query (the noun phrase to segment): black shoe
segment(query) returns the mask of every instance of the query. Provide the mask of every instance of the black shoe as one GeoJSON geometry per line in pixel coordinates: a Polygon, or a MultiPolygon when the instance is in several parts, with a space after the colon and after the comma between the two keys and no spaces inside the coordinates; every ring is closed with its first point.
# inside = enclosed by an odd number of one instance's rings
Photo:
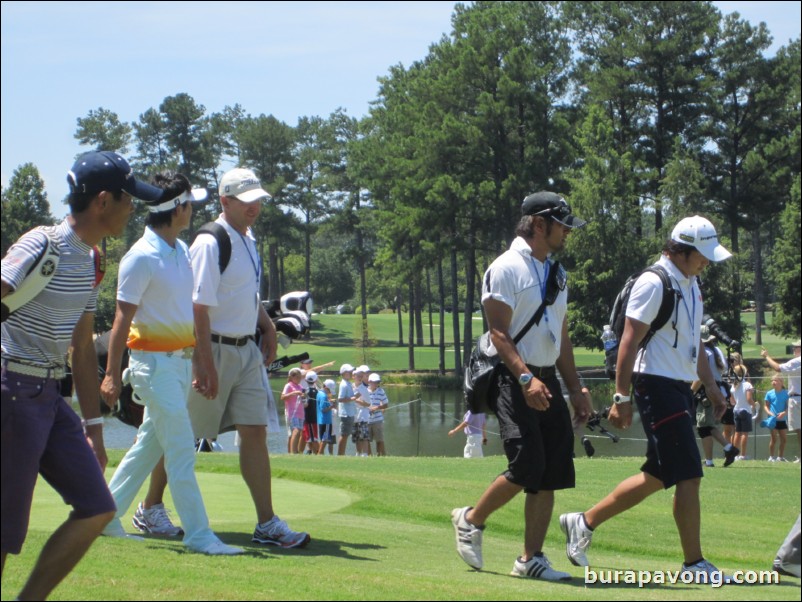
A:
{"type": "Polygon", "coordinates": [[[725,450],[725,458],[724,467],[727,467],[733,463],[736,457],[740,455],[740,450],[733,445],[729,451],[725,450]]]}

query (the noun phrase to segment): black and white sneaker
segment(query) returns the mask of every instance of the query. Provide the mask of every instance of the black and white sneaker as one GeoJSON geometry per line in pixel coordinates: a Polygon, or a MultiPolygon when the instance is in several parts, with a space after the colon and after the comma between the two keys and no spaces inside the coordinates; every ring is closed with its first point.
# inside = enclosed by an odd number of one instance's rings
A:
{"type": "Polygon", "coordinates": [[[459,555],[468,565],[477,570],[481,570],[483,566],[482,551],[482,536],[483,528],[480,528],[468,522],[465,517],[467,513],[473,507],[455,508],[451,514],[453,524],[455,531],[457,551],[459,555]]]}
{"type": "Polygon", "coordinates": [[[565,572],[554,570],[546,556],[534,556],[525,562],[519,557],[515,561],[511,574],[512,576],[525,577],[550,581],[567,581],[572,579],[571,575],[565,572]]]}

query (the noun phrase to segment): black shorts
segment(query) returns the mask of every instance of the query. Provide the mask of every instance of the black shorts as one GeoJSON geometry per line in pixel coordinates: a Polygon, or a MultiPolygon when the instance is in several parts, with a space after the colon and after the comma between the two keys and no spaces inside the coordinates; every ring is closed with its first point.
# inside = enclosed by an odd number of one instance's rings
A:
{"type": "Polygon", "coordinates": [[[782,421],[778,420],[777,419],[775,426],[773,430],[788,430],[788,426],[787,421],[783,420],[782,421]]]}
{"type": "Polygon", "coordinates": [[[700,455],[694,432],[695,419],[693,417],[693,395],[688,383],[654,375],[635,374],[634,399],[638,407],[647,441],[646,461],[641,468],[642,471],[660,480],[667,489],[681,481],[701,478],[703,474],[700,455]]]}
{"type": "Polygon", "coordinates": [[[573,461],[574,437],[569,411],[556,376],[544,380],[552,395],[549,408],[543,412],[530,408],[525,402],[522,386],[503,364],[497,378],[497,405],[496,412],[509,465],[503,475],[508,481],[523,487],[527,493],[536,493],[541,490],[551,491],[575,487],[575,475],[573,461]]]}
{"type": "Polygon", "coordinates": [[[750,433],[753,429],[752,413],[748,410],[740,410],[734,414],[735,420],[736,433],[750,433]]]}
{"type": "Polygon", "coordinates": [[[733,407],[729,403],[729,398],[727,401],[727,408],[721,418],[720,423],[723,425],[735,425],[735,420],[733,411],[733,407]]]}

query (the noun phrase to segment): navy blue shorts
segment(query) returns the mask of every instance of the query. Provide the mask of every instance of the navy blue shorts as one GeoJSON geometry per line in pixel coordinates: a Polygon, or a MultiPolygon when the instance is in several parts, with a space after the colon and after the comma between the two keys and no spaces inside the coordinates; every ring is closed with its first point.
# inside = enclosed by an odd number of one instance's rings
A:
{"type": "Polygon", "coordinates": [[[61,495],[65,502],[73,507],[71,519],[83,519],[115,511],[116,507],[96,457],[85,437],[80,419],[59,393],[59,381],[28,376],[8,371],[3,366],[0,378],[2,399],[2,552],[16,554],[20,552],[27,533],[34,489],[39,473],[61,495]]]}
{"type": "Polygon", "coordinates": [[[498,374],[497,387],[498,393],[496,413],[499,423],[503,443],[508,462],[507,470],[503,474],[508,481],[523,487],[527,493],[536,493],[541,490],[551,491],[575,487],[575,474],[573,461],[574,435],[569,411],[556,376],[544,380],[552,396],[549,409],[542,411],[535,410],[526,404],[522,388],[517,379],[503,364],[498,374]]]}
{"type": "Polygon", "coordinates": [[[693,410],[693,395],[688,383],[663,377],[643,374],[634,374],[633,379],[636,383],[634,389],[634,399],[638,407],[647,441],[646,461],[641,468],[642,471],[660,480],[667,489],[681,481],[701,478],[703,474],[700,455],[694,431],[695,421],[693,410]]]}

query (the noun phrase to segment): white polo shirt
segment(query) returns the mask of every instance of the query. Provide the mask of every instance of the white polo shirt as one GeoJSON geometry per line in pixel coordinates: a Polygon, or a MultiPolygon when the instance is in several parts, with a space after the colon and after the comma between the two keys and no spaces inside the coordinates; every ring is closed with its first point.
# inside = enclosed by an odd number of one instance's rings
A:
{"type": "Polygon", "coordinates": [[[789,396],[799,395],[802,391],[801,381],[802,381],[801,375],[802,357],[795,357],[784,363],[779,365],[781,372],[788,375],[789,385],[789,396]]]}
{"type": "Polygon", "coordinates": [[[253,335],[256,329],[260,299],[259,294],[259,282],[261,274],[261,263],[254,238],[250,228],[244,236],[230,226],[222,215],[215,221],[224,227],[228,233],[231,241],[231,258],[222,276],[219,267],[219,249],[215,237],[208,235],[197,236],[190,249],[191,259],[194,277],[193,302],[209,307],[210,326],[213,333],[226,336],[239,337],[253,335]]]}
{"type": "Polygon", "coordinates": [[[146,227],[144,234],[121,259],[118,278],[117,299],[138,306],[132,322],[127,344],[130,349],[147,351],[168,352],[190,347],[195,345],[192,298],[193,279],[187,244],[178,239],[174,249],[149,227],[146,227]]]}
{"type": "MultiPolygon", "coordinates": [[[[490,265],[483,278],[482,301],[493,299],[508,305],[513,311],[509,332],[513,339],[530,320],[540,305],[544,288],[546,264],[531,256],[532,250],[522,237],[517,237],[512,243],[509,250],[501,255],[490,265]]],[[[518,353],[526,364],[544,367],[554,365],[560,354],[562,327],[567,309],[567,287],[558,294],[555,303],[547,308],[538,325],[534,325],[517,344],[518,353]]],[[[489,351],[492,355],[496,351],[491,344],[489,351]]]]}
{"type": "MultiPolygon", "coordinates": [[[[660,265],[668,272],[673,288],[681,293],[682,297],[677,299],[675,310],[665,326],[655,333],[645,349],[638,352],[633,371],[689,382],[697,379],[697,367],[701,322],[704,313],[702,296],[695,277],[687,278],[667,256],[661,256],[656,265],[660,265]],[[672,325],[676,320],[676,332],[672,325]]],[[[659,276],[651,272],[644,272],[632,287],[626,312],[626,316],[647,324],[651,323],[657,315],[662,301],[663,287],[659,276]]]]}

